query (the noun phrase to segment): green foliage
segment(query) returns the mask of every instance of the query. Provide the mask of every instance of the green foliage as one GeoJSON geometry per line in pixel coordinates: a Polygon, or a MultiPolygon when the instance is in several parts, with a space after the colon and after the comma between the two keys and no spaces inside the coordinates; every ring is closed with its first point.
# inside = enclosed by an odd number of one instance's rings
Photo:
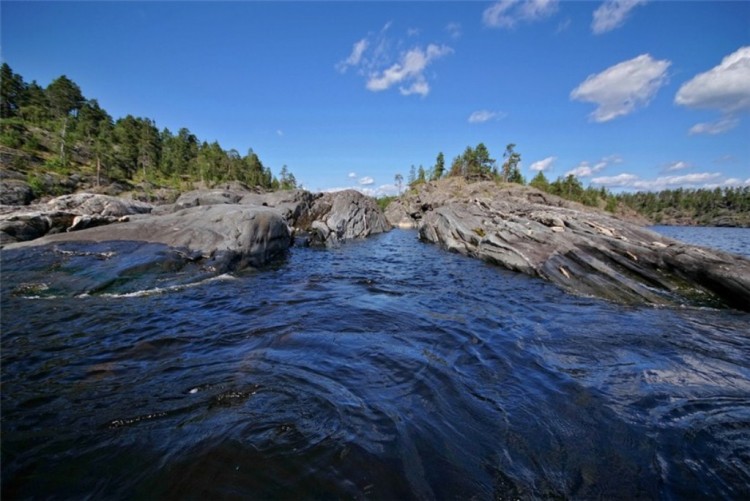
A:
{"type": "MultiPolygon", "coordinates": [[[[463,177],[468,180],[487,179],[495,178],[507,182],[525,184],[525,180],[521,174],[519,167],[521,155],[514,150],[515,144],[509,144],[504,155],[505,161],[502,167],[502,171],[498,172],[496,161],[491,155],[485,144],[480,142],[476,147],[467,146],[463,153],[453,159],[448,175],[454,177],[463,177]]],[[[439,157],[442,161],[442,152],[439,157]]]]}
{"type": "Polygon", "coordinates": [[[502,167],[501,177],[504,182],[507,182],[523,184],[524,180],[520,172],[519,166],[521,159],[521,155],[515,151],[515,144],[511,143],[506,146],[506,150],[503,155],[505,161],[502,167]]]}
{"type": "Polygon", "coordinates": [[[380,208],[380,209],[384,211],[388,206],[392,202],[398,198],[397,196],[383,196],[376,199],[377,203],[380,208]]]}
{"type": "Polygon", "coordinates": [[[436,158],[436,163],[433,169],[431,178],[429,179],[432,181],[440,179],[444,175],[445,169],[445,159],[443,153],[440,151],[436,158]]]}
{"type": "Polygon", "coordinates": [[[37,154],[42,148],[36,134],[29,133],[30,127],[41,130],[42,137],[54,137],[54,151],[58,156],[47,162],[45,168],[61,171],[75,166],[70,157],[72,152],[77,152],[76,162],[88,162],[89,167],[97,169],[97,184],[102,177],[110,180],[139,180],[153,182],[157,180],[171,186],[190,186],[196,179],[209,184],[234,180],[268,189],[273,188],[293,189],[297,187],[297,180],[285,165],[280,181],[274,177],[269,167],[265,166],[251,148],[243,158],[236,150],[224,151],[217,142],[202,142],[186,128],[181,128],[175,136],[167,128],[160,132],[153,120],[129,115],[116,121],[93,99],[87,100],[76,83],[65,76],[53,80],[46,89],[33,82],[26,84],[6,63],[0,67],[0,88],[2,96],[0,103],[0,144],[13,148],[22,148],[37,154]]]}
{"type": "Polygon", "coordinates": [[[1,144],[10,148],[20,148],[25,144],[24,137],[25,127],[21,121],[17,119],[11,119],[5,118],[0,120],[0,144],[1,144]]]}
{"type": "Polygon", "coordinates": [[[709,189],[685,189],[681,188],[656,192],[621,193],[617,195],[617,200],[621,203],[655,221],[661,221],[669,216],[682,216],[691,218],[698,222],[707,223],[713,218],[725,214],[750,214],[750,186],[742,187],[729,187],[709,189]]]}
{"type": "Polygon", "coordinates": [[[542,191],[549,192],[550,190],[550,184],[543,171],[539,171],[530,182],[530,186],[542,191]]]}
{"type": "Polygon", "coordinates": [[[35,197],[39,197],[43,196],[46,192],[46,188],[43,180],[36,174],[30,173],[26,179],[27,184],[29,185],[33,192],[35,197]]]}

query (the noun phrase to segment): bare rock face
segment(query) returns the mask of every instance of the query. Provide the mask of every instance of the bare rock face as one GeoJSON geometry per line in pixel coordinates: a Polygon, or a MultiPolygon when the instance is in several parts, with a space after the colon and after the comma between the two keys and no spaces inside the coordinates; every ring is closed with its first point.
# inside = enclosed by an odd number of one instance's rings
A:
{"type": "Polygon", "coordinates": [[[496,186],[492,183],[479,183],[474,187],[460,185],[456,180],[436,183],[404,201],[403,205],[419,208],[416,220],[421,240],[435,243],[448,250],[474,257],[533,276],[544,278],[571,292],[631,303],[674,304],[690,303],[707,304],[723,304],[750,311],[750,260],[720,251],[687,245],[610,216],[600,211],[587,209],[526,187],[496,186]]]}
{"type": "Polygon", "coordinates": [[[0,179],[0,204],[5,205],[27,205],[34,199],[33,191],[29,185],[29,184],[22,180],[16,179],[0,179]]]}
{"type": "Polygon", "coordinates": [[[55,198],[46,203],[46,207],[51,211],[62,211],[74,213],[78,215],[82,215],[112,217],[120,217],[138,214],[149,214],[153,209],[153,205],[135,200],[130,200],[112,196],[100,194],[86,193],[76,193],[55,198]]]}
{"type": "Polygon", "coordinates": [[[373,234],[380,233],[390,230],[390,225],[374,200],[354,190],[346,190],[338,192],[327,193],[315,200],[311,208],[298,219],[297,227],[310,233],[310,244],[332,246],[344,240],[363,238],[373,234]]]}
{"type": "Polygon", "coordinates": [[[298,219],[311,209],[316,199],[320,197],[320,194],[314,194],[304,190],[287,190],[260,194],[250,193],[243,196],[239,203],[244,205],[270,207],[275,209],[281,213],[291,227],[296,227],[298,219]]]}

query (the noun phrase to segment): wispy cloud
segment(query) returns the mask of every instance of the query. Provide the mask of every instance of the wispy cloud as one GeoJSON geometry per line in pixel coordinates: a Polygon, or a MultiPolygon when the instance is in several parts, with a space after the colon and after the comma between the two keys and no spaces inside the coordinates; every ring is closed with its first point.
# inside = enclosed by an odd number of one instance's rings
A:
{"type": "Polygon", "coordinates": [[[373,178],[368,176],[364,176],[366,177],[362,177],[359,181],[359,185],[364,186],[369,186],[374,184],[375,182],[373,178]]]}
{"type": "Polygon", "coordinates": [[[497,28],[512,28],[521,22],[531,22],[546,18],[550,16],[556,12],[558,8],[558,0],[501,0],[488,7],[483,13],[483,23],[487,26],[497,28]]]}
{"type": "Polygon", "coordinates": [[[692,165],[686,162],[682,161],[675,161],[665,166],[663,169],[664,172],[671,172],[688,169],[692,167],[692,165]]]}
{"type": "Polygon", "coordinates": [[[611,155],[601,159],[592,166],[588,161],[582,161],[574,168],[566,172],[564,176],[572,175],[578,177],[589,177],[598,172],[613,164],[618,164],[622,162],[622,158],[618,155],[611,155]]]}
{"type": "Polygon", "coordinates": [[[694,108],[713,109],[722,112],[722,117],[716,121],[695,124],[689,131],[690,134],[720,134],[732,129],[739,124],[738,114],[750,112],[750,54],[750,46],[746,46],[723,58],[720,64],[705,72],[697,75],[681,86],[675,97],[675,103],[679,105],[694,108]]]}
{"type": "MultiPolygon", "coordinates": [[[[336,69],[341,73],[345,73],[350,68],[356,69],[357,73],[365,78],[365,88],[373,92],[385,91],[397,85],[401,95],[415,95],[426,96],[431,91],[426,72],[427,68],[435,61],[453,52],[452,48],[444,44],[431,43],[426,45],[415,45],[411,49],[394,54],[393,47],[403,45],[406,39],[393,38],[389,33],[392,25],[390,21],[379,32],[369,35],[354,43],[349,56],[335,65],[336,69]]],[[[420,31],[411,27],[406,34],[407,38],[418,36],[420,31]]]]}
{"type": "Polygon", "coordinates": [[[672,63],[667,60],[655,60],[648,54],[644,54],[615,65],[597,74],[593,74],[571,92],[570,99],[575,100],[594,103],[598,106],[590,116],[594,122],[606,122],[618,117],[629,114],[638,108],[646,106],[667,81],[667,70],[672,63]]]}
{"type": "Polygon", "coordinates": [[[462,27],[460,23],[454,22],[452,22],[445,26],[445,29],[453,40],[458,39],[462,36],[462,27]]]}
{"type": "Polygon", "coordinates": [[[363,55],[369,44],[368,39],[361,39],[353,44],[352,50],[349,56],[344,60],[337,63],[336,67],[341,73],[345,73],[348,68],[356,66],[360,64],[363,55]]]}
{"type": "Polygon", "coordinates": [[[554,156],[550,156],[538,161],[534,162],[529,166],[529,170],[537,172],[544,171],[549,171],[552,167],[556,159],[554,156]]]}
{"type": "Polygon", "coordinates": [[[493,111],[484,109],[472,112],[468,118],[468,123],[482,123],[487,122],[493,120],[498,120],[503,118],[507,115],[505,113],[498,111],[493,111]]]}
{"type": "Polygon", "coordinates": [[[384,70],[370,74],[366,84],[367,89],[375,92],[386,90],[396,84],[406,84],[399,87],[400,91],[403,95],[418,94],[424,96],[428,94],[430,89],[425,76],[424,71],[430,63],[437,59],[453,52],[450,47],[443,45],[430,44],[424,49],[416,47],[401,55],[400,60],[384,70]]]}
{"type": "Polygon", "coordinates": [[[602,34],[613,30],[623,25],[627,19],[630,13],[635,7],[647,3],[646,0],[607,0],[598,8],[594,12],[591,27],[594,34],[602,34]]]}

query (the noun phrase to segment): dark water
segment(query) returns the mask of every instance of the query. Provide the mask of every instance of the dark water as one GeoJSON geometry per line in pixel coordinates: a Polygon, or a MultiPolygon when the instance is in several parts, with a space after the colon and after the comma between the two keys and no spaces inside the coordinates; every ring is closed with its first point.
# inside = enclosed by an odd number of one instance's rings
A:
{"type": "Polygon", "coordinates": [[[262,271],[221,277],[191,286],[165,281],[165,272],[147,267],[96,288],[97,293],[79,297],[44,285],[45,277],[82,283],[113,259],[98,253],[88,267],[74,263],[48,271],[43,257],[4,252],[2,291],[2,498],[352,498],[395,499],[636,498],[750,498],[750,315],[733,311],[629,307],[564,294],[551,285],[418,243],[415,232],[394,231],[333,250],[294,248],[285,259],[262,271]],[[147,283],[151,273],[152,291],[126,294],[128,283],[147,283]]]}

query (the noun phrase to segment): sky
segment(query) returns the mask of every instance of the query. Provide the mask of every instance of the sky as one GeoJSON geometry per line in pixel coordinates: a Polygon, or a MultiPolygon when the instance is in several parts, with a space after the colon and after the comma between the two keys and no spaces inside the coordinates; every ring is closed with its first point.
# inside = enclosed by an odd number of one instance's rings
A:
{"type": "Polygon", "coordinates": [[[449,164],[468,147],[483,142],[499,164],[509,142],[522,155],[521,172],[529,180],[541,169],[550,180],[573,173],[586,185],[624,191],[750,185],[750,1],[609,1],[503,0],[496,2],[303,1],[299,2],[42,2],[0,2],[0,57],[28,82],[34,80],[44,86],[64,74],[117,119],[129,114],[154,119],[158,128],[188,128],[196,137],[245,154],[251,147],[277,175],[285,164],[305,188],[315,191],[352,188],[377,196],[396,193],[395,174],[408,178],[411,165],[430,169],[441,151],[449,164]]]}

